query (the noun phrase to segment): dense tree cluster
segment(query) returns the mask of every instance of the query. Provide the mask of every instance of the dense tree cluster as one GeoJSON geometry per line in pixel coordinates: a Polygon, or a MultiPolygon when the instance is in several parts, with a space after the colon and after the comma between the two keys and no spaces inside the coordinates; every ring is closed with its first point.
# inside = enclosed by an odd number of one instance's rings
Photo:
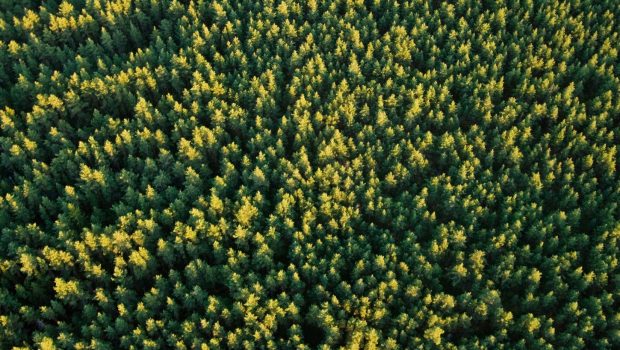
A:
{"type": "Polygon", "coordinates": [[[0,0],[0,349],[160,349],[405,349],[605,349],[620,348],[620,179],[617,160],[620,141],[620,2],[613,0],[532,1],[314,0],[0,0]]]}

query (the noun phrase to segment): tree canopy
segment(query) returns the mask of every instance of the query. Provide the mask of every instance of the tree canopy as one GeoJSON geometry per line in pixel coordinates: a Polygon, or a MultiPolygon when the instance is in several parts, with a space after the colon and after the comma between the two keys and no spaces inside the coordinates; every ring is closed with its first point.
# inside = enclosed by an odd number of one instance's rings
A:
{"type": "Polygon", "coordinates": [[[613,0],[461,0],[448,2],[417,0],[48,0],[0,0],[0,349],[620,349],[620,178],[617,159],[620,145],[620,2],[613,0]]]}

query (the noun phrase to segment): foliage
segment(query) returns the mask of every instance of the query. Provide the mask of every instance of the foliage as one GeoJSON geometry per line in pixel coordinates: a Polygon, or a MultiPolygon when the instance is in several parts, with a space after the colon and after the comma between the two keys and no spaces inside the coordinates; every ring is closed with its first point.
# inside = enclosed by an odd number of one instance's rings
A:
{"type": "Polygon", "coordinates": [[[620,349],[620,179],[617,160],[620,141],[620,2],[612,1],[461,0],[453,2],[410,0],[259,1],[195,0],[0,0],[0,348],[85,349],[151,348],[204,349],[345,349],[441,348],[446,349],[620,349]]]}

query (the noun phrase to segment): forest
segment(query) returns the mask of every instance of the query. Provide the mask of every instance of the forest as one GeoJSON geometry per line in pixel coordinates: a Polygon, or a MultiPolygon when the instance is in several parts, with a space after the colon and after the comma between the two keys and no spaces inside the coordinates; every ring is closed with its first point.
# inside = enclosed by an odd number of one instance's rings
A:
{"type": "Polygon", "coordinates": [[[35,0],[0,0],[0,349],[302,349],[390,350],[395,349],[620,349],[620,57],[620,1],[614,0],[35,0]]]}

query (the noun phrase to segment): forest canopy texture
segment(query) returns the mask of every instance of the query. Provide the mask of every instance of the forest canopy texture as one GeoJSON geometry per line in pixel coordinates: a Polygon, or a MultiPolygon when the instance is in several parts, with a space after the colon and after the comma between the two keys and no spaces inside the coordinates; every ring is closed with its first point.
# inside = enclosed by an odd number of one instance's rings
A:
{"type": "Polygon", "coordinates": [[[0,0],[0,349],[620,349],[620,179],[617,159],[620,142],[620,2],[613,0],[532,1],[312,0],[0,0]]]}

